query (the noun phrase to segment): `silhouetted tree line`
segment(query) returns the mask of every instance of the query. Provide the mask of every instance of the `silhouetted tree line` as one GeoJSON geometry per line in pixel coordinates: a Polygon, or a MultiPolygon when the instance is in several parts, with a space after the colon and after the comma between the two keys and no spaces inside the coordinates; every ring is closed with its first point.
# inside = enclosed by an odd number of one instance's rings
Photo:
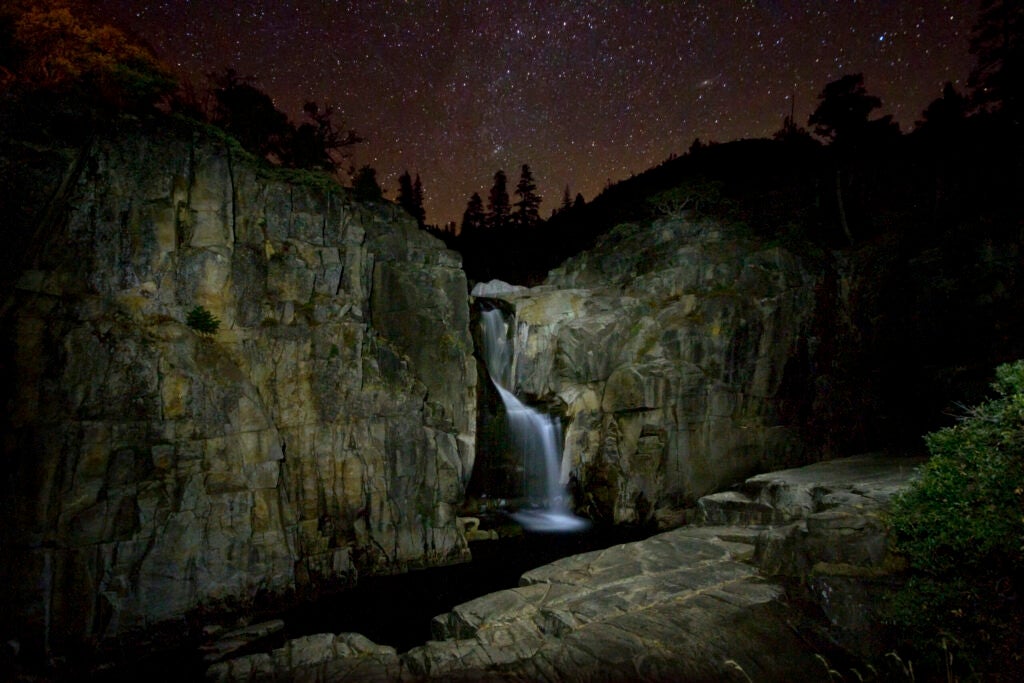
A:
{"type": "Polygon", "coordinates": [[[893,234],[931,238],[979,215],[1004,216],[1016,209],[1016,198],[1022,189],[1021,92],[1024,83],[1022,5],[1002,0],[983,0],[970,47],[977,60],[964,94],[948,83],[909,133],[903,133],[890,115],[878,115],[884,103],[868,90],[861,74],[848,74],[824,86],[805,129],[787,115],[771,140],[748,140],[722,144],[694,141],[686,155],[671,157],[659,166],[609,186],[588,204],[565,191],[561,204],[547,220],[514,221],[503,171],[496,174],[486,205],[478,192],[469,199],[458,237],[446,239],[463,254],[468,275],[477,281],[496,277],[526,284],[539,282],[550,268],[593,244],[596,238],[618,223],[658,217],[673,207],[740,223],[761,237],[782,239],[803,249],[851,249],[893,234]]]}
{"type": "MultiPolygon", "coordinates": [[[[254,81],[231,68],[208,74],[205,87],[175,79],[147,48],[112,27],[98,25],[73,10],[68,0],[11,0],[0,6],[0,126],[9,134],[25,137],[57,138],[75,142],[84,141],[96,131],[126,113],[144,116],[175,114],[220,127],[249,152],[279,167],[320,170],[339,177],[346,170],[355,196],[366,201],[383,201],[385,192],[373,167],[369,166],[343,168],[353,146],[364,141],[356,132],[338,123],[334,107],[307,100],[303,107],[302,120],[294,123],[254,81]]],[[[400,178],[396,202],[415,219],[420,227],[425,227],[424,188],[418,173],[414,180],[407,170],[400,178]]]]}
{"type": "Polygon", "coordinates": [[[821,303],[812,327],[820,364],[807,364],[794,392],[820,387],[821,401],[779,399],[787,421],[801,426],[828,451],[845,452],[903,438],[917,446],[921,433],[943,425],[936,420],[956,401],[977,402],[985,397],[992,367],[1024,356],[1024,170],[1021,93],[1024,83],[1024,4],[984,0],[970,41],[977,61],[963,90],[947,83],[908,131],[901,132],[861,74],[847,74],[822,87],[816,108],[803,125],[786,115],[774,137],[725,143],[694,141],[687,152],[606,188],[589,202],[567,202],[568,191],[554,215],[528,229],[488,230],[488,209],[479,194],[470,199],[460,237],[448,241],[462,252],[467,275],[476,282],[495,278],[526,285],[540,283],[550,269],[587,247],[616,224],[654,220],[715,219],[764,244],[780,244],[824,273],[818,286],[821,303]]]}
{"type": "Polygon", "coordinates": [[[520,177],[514,192],[516,199],[513,205],[507,188],[508,180],[506,173],[502,170],[498,170],[493,177],[493,184],[488,196],[486,211],[479,193],[472,194],[463,215],[459,233],[466,236],[472,236],[483,230],[499,233],[510,228],[527,229],[535,227],[541,222],[539,211],[542,198],[536,194],[537,187],[530,166],[524,163],[521,168],[520,177]]]}
{"type": "Polygon", "coordinates": [[[495,172],[486,205],[478,192],[474,192],[469,199],[457,231],[437,232],[450,246],[462,252],[467,273],[473,279],[484,277],[492,270],[506,271],[524,269],[533,257],[533,245],[537,242],[545,224],[540,215],[541,196],[537,195],[537,186],[530,164],[522,164],[519,179],[511,196],[508,189],[508,177],[503,169],[495,172]]]}

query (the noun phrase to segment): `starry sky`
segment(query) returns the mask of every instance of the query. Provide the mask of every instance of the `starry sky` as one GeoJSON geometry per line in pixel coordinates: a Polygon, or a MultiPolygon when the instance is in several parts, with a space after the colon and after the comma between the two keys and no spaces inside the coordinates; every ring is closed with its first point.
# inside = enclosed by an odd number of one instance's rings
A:
{"type": "Polygon", "coordinates": [[[864,73],[866,89],[883,100],[879,114],[892,114],[906,132],[949,80],[964,90],[973,62],[967,43],[977,12],[978,0],[716,0],[705,2],[658,0],[379,0],[85,0],[93,16],[148,44],[172,69],[203,86],[205,74],[231,66],[271,96],[278,107],[300,122],[304,100],[334,104],[343,122],[366,138],[351,161],[375,167],[390,199],[396,196],[398,175],[407,170],[423,179],[428,224],[458,221],[473,191],[486,198],[496,169],[505,169],[513,189],[523,163],[530,164],[542,198],[542,217],[560,204],[565,186],[591,200],[603,187],[686,151],[694,139],[719,142],[772,135],[793,107],[798,125],[805,125],[825,84],[847,73],[864,73]]]}

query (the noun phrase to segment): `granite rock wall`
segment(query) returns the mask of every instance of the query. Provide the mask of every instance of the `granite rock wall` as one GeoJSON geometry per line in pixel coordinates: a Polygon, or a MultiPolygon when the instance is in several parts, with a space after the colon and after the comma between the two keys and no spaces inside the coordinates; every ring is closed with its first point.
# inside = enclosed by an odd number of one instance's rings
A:
{"type": "Polygon", "coordinates": [[[529,289],[492,282],[474,287],[476,297],[501,300],[511,310],[515,328],[514,391],[563,415],[566,436],[561,477],[574,492],[577,508],[590,517],[621,523],[644,523],[693,505],[698,498],[758,472],[801,463],[809,457],[798,419],[811,405],[819,277],[791,252],[729,231],[712,221],[680,217],[639,224],[620,224],[594,246],[552,272],[543,285],[529,289]]]}
{"type": "Polygon", "coordinates": [[[9,258],[0,308],[0,396],[3,402],[0,481],[5,521],[1,526],[0,635],[44,655],[147,631],[158,625],[182,625],[187,614],[250,606],[258,601],[349,584],[360,576],[465,560],[469,553],[454,516],[474,462],[476,369],[472,356],[466,281],[459,258],[392,205],[359,204],[327,178],[271,170],[210,132],[171,122],[124,121],[115,135],[44,155],[8,140],[3,168],[16,169],[19,156],[64,160],[49,192],[3,199],[20,205],[18,229],[32,233],[9,258]],[[200,334],[185,322],[197,305],[221,320],[216,334],[200,334]]]}

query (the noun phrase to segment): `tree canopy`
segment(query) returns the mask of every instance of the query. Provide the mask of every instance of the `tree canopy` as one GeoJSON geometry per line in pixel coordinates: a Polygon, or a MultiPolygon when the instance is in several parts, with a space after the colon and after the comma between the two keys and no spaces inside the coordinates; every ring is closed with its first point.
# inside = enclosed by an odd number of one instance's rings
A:
{"type": "Polygon", "coordinates": [[[383,199],[383,191],[377,179],[377,170],[368,165],[364,165],[357,170],[353,170],[351,174],[351,180],[352,188],[357,198],[367,201],[379,201],[383,199]]]}
{"type": "Polygon", "coordinates": [[[852,149],[858,147],[871,137],[893,127],[891,116],[869,121],[870,114],[881,107],[882,103],[879,97],[867,94],[862,73],[844,75],[838,79],[827,84],[819,96],[819,105],[809,118],[809,125],[813,126],[816,134],[826,139],[838,149],[852,149]]]}
{"type": "Polygon", "coordinates": [[[352,146],[363,140],[356,132],[335,127],[333,120],[334,109],[329,105],[322,108],[316,102],[308,101],[304,104],[303,111],[308,120],[297,126],[290,121],[287,115],[275,106],[271,97],[255,86],[251,77],[240,76],[233,68],[226,68],[223,73],[210,75],[214,104],[209,120],[232,135],[249,151],[286,167],[322,170],[335,173],[352,146]]]}
{"type": "Polygon", "coordinates": [[[470,234],[479,230],[485,226],[485,216],[483,203],[482,199],[478,193],[474,192],[468,201],[466,209],[463,214],[460,230],[460,234],[470,234]]]}
{"type": "Polygon", "coordinates": [[[938,653],[940,640],[950,637],[973,664],[1007,673],[1007,680],[1018,680],[1024,669],[1021,652],[1024,620],[1016,601],[1023,587],[1019,572],[1024,559],[1024,361],[998,366],[994,386],[997,396],[972,408],[958,424],[927,435],[926,442],[931,455],[915,485],[894,499],[889,519],[896,549],[905,555],[911,567],[911,579],[893,601],[892,617],[905,631],[905,637],[926,654],[928,643],[938,653]]]}
{"type": "Polygon", "coordinates": [[[289,123],[287,115],[277,109],[269,95],[252,85],[249,78],[240,77],[234,69],[229,68],[219,75],[211,75],[215,105],[210,120],[233,136],[248,150],[260,156],[275,155],[282,158],[289,131],[289,123]]]}
{"type": "Polygon", "coordinates": [[[977,105],[1001,110],[1019,125],[1024,104],[1024,6],[1017,0],[982,0],[978,20],[974,27],[970,40],[970,48],[977,61],[969,79],[969,84],[973,89],[974,100],[977,105]]]}
{"type": "Polygon", "coordinates": [[[97,24],[78,14],[68,0],[11,0],[0,7],[0,90],[50,99],[79,120],[92,113],[93,120],[101,120],[96,111],[143,113],[159,105],[214,123],[236,138],[247,150],[283,166],[336,172],[350,147],[362,140],[355,132],[335,124],[333,107],[306,101],[303,110],[306,120],[296,126],[251,79],[230,68],[211,76],[210,104],[204,107],[196,96],[178,83],[152,53],[112,26],[97,24]]]}
{"type": "Polygon", "coordinates": [[[330,172],[337,171],[343,159],[348,156],[348,149],[363,140],[355,131],[336,128],[332,119],[334,112],[333,106],[327,105],[322,108],[314,101],[306,101],[303,108],[304,113],[309,120],[290,130],[290,143],[287,147],[287,156],[282,161],[287,165],[298,168],[320,169],[330,172]]]}
{"type": "Polygon", "coordinates": [[[71,93],[86,103],[112,105],[120,109],[148,108],[174,91],[175,83],[167,69],[146,49],[131,41],[119,29],[106,25],[97,25],[74,13],[65,0],[11,0],[0,12],[0,88],[71,93]]]}

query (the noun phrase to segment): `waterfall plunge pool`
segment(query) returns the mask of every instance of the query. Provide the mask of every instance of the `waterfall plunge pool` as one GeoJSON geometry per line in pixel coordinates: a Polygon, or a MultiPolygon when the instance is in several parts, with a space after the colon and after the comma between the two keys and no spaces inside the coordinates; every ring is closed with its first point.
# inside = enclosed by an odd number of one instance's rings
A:
{"type": "Polygon", "coordinates": [[[507,433],[511,457],[519,464],[522,475],[521,488],[528,505],[510,515],[525,529],[536,532],[578,532],[589,528],[589,520],[576,516],[572,510],[570,497],[565,485],[567,474],[563,457],[561,424],[559,420],[524,404],[509,387],[513,386],[515,353],[511,326],[500,309],[486,306],[480,314],[484,362],[489,376],[502,402],[507,420],[507,433]]]}
{"type": "MultiPolygon", "coordinates": [[[[574,514],[565,482],[568,474],[563,458],[561,420],[526,405],[507,388],[513,384],[515,357],[511,324],[498,308],[483,309],[480,316],[484,362],[504,409],[508,455],[513,460],[519,509],[496,511],[522,527],[522,533],[469,543],[473,559],[468,563],[418,570],[396,575],[363,577],[356,587],[293,605],[281,605],[234,617],[250,624],[277,618],[284,620],[285,629],[254,644],[252,651],[266,651],[280,646],[288,639],[319,633],[356,632],[402,653],[431,639],[432,618],[476,597],[517,586],[523,573],[565,557],[645,538],[652,529],[599,525],[574,514]]],[[[192,634],[184,644],[125,659],[92,680],[119,681],[193,679],[206,668],[197,649],[202,642],[199,634],[192,634]]]]}

